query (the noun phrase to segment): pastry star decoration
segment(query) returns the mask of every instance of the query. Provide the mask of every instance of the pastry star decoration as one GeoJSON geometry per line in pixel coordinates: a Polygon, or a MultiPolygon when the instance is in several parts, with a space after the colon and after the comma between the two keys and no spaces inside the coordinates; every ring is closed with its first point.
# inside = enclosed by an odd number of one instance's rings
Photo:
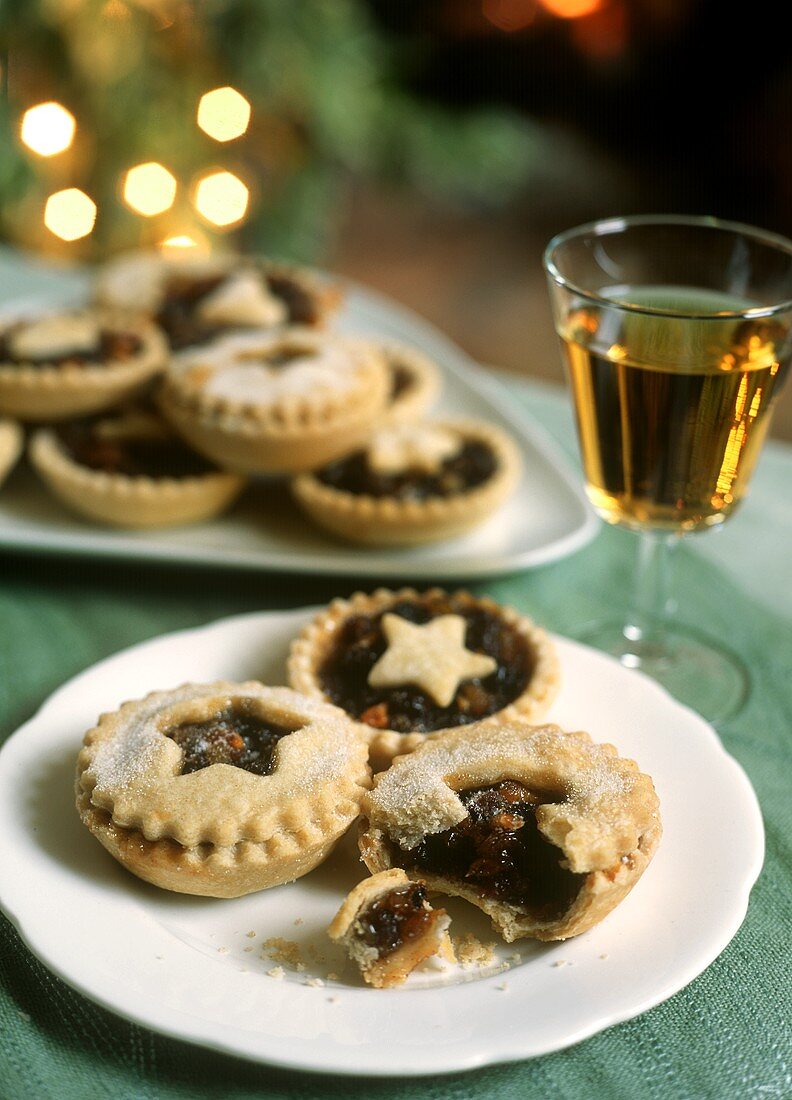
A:
{"type": "Polygon", "coordinates": [[[386,650],[368,674],[368,682],[371,687],[393,687],[411,684],[425,691],[439,706],[448,706],[452,701],[460,684],[467,679],[487,676],[497,668],[497,663],[492,657],[471,652],[464,645],[466,626],[465,618],[452,614],[439,616],[422,625],[416,625],[397,615],[388,613],[383,616],[382,623],[383,631],[388,644],[386,650]]]}

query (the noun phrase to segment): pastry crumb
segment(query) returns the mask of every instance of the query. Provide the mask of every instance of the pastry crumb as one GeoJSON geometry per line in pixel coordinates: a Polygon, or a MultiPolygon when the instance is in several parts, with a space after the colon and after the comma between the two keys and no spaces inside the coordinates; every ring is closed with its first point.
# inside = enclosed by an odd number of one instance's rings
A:
{"type": "Polygon", "coordinates": [[[225,946],[220,946],[216,949],[218,953],[222,954],[226,954],[229,952],[229,948],[225,946]]]}
{"type": "Polygon", "coordinates": [[[339,1003],[339,998],[336,996],[330,996],[327,998],[327,1002],[331,1004],[335,1004],[339,1003]]]}
{"type": "Polygon", "coordinates": [[[551,965],[556,968],[562,967],[570,965],[566,960],[555,960],[551,965]]]}
{"type": "Polygon", "coordinates": [[[304,919],[303,918],[299,916],[295,918],[293,922],[294,926],[299,926],[303,924],[304,923],[304,919]]]}
{"type": "Polygon", "coordinates": [[[607,959],[609,957],[608,953],[603,953],[599,955],[599,958],[603,960],[607,959]]]}
{"type": "Polygon", "coordinates": [[[252,946],[247,946],[243,948],[243,951],[247,953],[251,952],[254,950],[252,946]]]}
{"type": "Polygon", "coordinates": [[[277,980],[283,980],[285,976],[285,969],[281,966],[276,966],[267,971],[267,975],[277,980]]]}
{"type": "Polygon", "coordinates": [[[499,991],[508,991],[509,987],[508,982],[500,982],[495,988],[499,991]]]}
{"type": "Polygon", "coordinates": [[[334,981],[339,980],[339,975],[334,972],[328,972],[327,976],[327,980],[334,981]]]}
{"type": "Polygon", "coordinates": [[[312,977],[307,979],[304,984],[309,987],[320,988],[325,986],[325,982],[320,978],[316,977],[312,977]]]}
{"type": "Polygon", "coordinates": [[[271,959],[280,965],[284,965],[301,972],[305,969],[302,959],[301,949],[296,942],[279,937],[273,937],[266,940],[262,945],[262,955],[271,959]]]}
{"type": "Polygon", "coordinates": [[[464,968],[477,967],[484,967],[492,964],[496,959],[494,942],[484,943],[478,940],[476,936],[468,932],[461,936],[453,939],[453,946],[458,961],[464,968]]]}
{"type": "Polygon", "coordinates": [[[247,938],[255,938],[256,934],[255,930],[251,930],[246,933],[247,938]]]}

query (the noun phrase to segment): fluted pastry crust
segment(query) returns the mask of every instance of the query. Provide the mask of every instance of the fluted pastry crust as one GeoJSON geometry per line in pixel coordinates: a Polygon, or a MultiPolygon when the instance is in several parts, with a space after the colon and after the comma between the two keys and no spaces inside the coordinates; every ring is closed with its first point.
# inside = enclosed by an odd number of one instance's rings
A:
{"type": "MultiPolygon", "coordinates": [[[[68,361],[30,364],[0,362],[0,412],[25,421],[59,421],[89,414],[118,405],[139,393],[151,379],[164,369],[168,353],[166,341],[160,330],[149,321],[116,311],[100,310],[64,311],[64,316],[85,316],[95,319],[107,328],[133,332],[141,342],[140,348],[128,358],[80,365],[68,361]]],[[[0,324],[0,332],[5,331],[15,320],[0,324]]]]}
{"type": "Polygon", "coordinates": [[[465,819],[468,813],[456,792],[482,788],[510,779],[541,795],[543,801],[536,811],[537,826],[546,839],[558,847],[560,864],[581,877],[581,885],[569,908],[560,916],[549,918],[491,896],[464,880],[432,874],[422,868],[419,873],[430,889],[464,898],[484,911],[507,942],[526,936],[555,941],[580,934],[601,921],[632,889],[653,857],[661,838],[660,805],[651,780],[634,761],[620,757],[611,744],[595,744],[586,732],[565,732],[555,725],[535,726],[522,722],[510,722],[484,728],[466,727],[430,740],[410,754],[395,759],[390,769],[375,778],[375,788],[365,797],[359,845],[365,862],[372,874],[399,865],[400,854],[415,847],[425,836],[445,831],[465,819]]]}
{"type": "Polygon", "coordinates": [[[481,441],[488,445],[496,459],[496,470],[482,485],[446,496],[400,499],[393,496],[378,497],[351,492],[325,484],[312,472],[302,473],[292,483],[293,493],[304,511],[323,528],[349,541],[371,545],[419,545],[451,538],[473,529],[490,516],[512,493],[520,476],[521,462],[517,446],[508,435],[493,425],[472,420],[430,422],[438,428],[457,434],[462,442],[481,441]]]}
{"type": "Polygon", "coordinates": [[[194,523],[212,518],[230,506],[245,486],[246,480],[239,475],[220,470],[180,478],[137,476],[95,470],[77,463],[63,447],[54,431],[41,427],[32,435],[28,452],[31,463],[54,495],[71,510],[93,521],[121,528],[152,528],[194,523]]]}
{"type": "MultiPolygon", "coordinates": [[[[416,600],[447,595],[441,588],[434,588],[422,593],[412,587],[395,590],[381,588],[372,593],[355,592],[349,599],[335,599],[310,622],[292,643],[287,667],[289,683],[297,690],[313,697],[328,701],[321,682],[320,671],[325,660],[333,648],[342,624],[352,615],[376,615],[401,600],[416,600]]],[[[533,721],[544,716],[559,691],[559,664],[554,644],[544,630],[527,617],[484,596],[476,596],[460,591],[453,594],[475,607],[492,612],[515,629],[524,639],[534,660],[533,672],[523,692],[506,707],[476,724],[476,729],[517,719],[533,721]]],[[[363,725],[370,739],[372,767],[376,771],[385,768],[395,755],[410,752],[429,738],[434,738],[446,731],[401,733],[391,729],[374,729],[363,725]]]]}
{"type": "Polygon", "coordinates": [[[170,422],[196,449],[224,467],[240,472],[289,473],[313,468],[340,456],[365,441],[386,404],[389,378],[383,359],[371,343],[326,334],[300,326],[222,338],[173,358],[160,395],[160,406],[170,422]],[[338,367],[327,371],[328,384],[275,391],[268,397],[233,397],[212,391],[212,381],[233,366],[250,364],[282,351],[303,350],[307,357],[331,355],[338,367]]]}
{"type": "Polygon", "coordinates": [[[87,734],[78,758],[76,789],[78,810],[84,823],[116,859],[139,877],[171,891],[231,898],[294,880],[322,861],[356,817],[370,778],[365,740],[337,709],[303,697],[286,688],[268,688],[254,681],[239,683],[220,681],[208,685],[188,684],[123,704],[116,712],[105,714],[87,734]],[[182,750],[166,733],[182,724],[210,720],[230,706],[240,704],[265,719],[296,730],[277,743],[272,774],[258,775],[223,762],[181,775],[182,750]]]}

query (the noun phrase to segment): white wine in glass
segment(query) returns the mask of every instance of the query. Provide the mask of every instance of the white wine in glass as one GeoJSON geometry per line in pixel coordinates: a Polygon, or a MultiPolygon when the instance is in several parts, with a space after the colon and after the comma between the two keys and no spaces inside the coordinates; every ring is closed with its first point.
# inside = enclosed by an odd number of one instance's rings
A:
{"type": "Polygon", "coordinates": [[[544,254],[555,318],[572,392],[587,491],[594,508],[607,521],[641,533],[633,606],[622,621],[590,624],[581,636],[659,679],[677,696],[715,721],[735,711],[746,697],[747,681],[741,663],[714,641],[668,620],[668,556],[680,535],[721,524],[745,496],[792,358],[792,243],[774,235],[709,218],[641,217],[609,220],[566,232],[552,241],[544,254]]]}

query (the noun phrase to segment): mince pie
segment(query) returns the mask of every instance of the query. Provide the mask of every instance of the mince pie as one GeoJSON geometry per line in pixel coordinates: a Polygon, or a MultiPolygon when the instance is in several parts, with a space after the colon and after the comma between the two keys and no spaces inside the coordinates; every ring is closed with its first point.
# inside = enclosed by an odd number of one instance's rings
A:
{"type": "Polygon", "coordinates": [[[410,423],[421,417],[433,403],[440,389],[439,368],[430,358],[413,347],[394,341],[378,341],[377,345],[383,353],[391,377],[389,401],[382,423],[391,424],[410,423]]]}
{"type": "Polygon", "coordinates": [[[358,593],[349,600],[335,600],[310,623],[293,643],[288,663],[290,684],[298,690],[333,703],[370,730],[373,766],[385,766],[395,754],[409,752],[429,736],[454,727],[520,718],[531,719],[543,716],[558,691],[558,663],[554,647],[547,635],[528,618],[485,597],[475,597],[463,591],[450,594],[440,589],[392,591],[381,589],[372,594],[358,593]]]}
{"type": "Polygon", "coordinates": [[[232,256],[175,259],[148,252],[135,252],[118,257],[104,268],[96,282],[97,299],[104,304],[142,311],[154,318],[166,333],[171,347],[177,350],[202,344],[230,331],[273,328],[289,324],[319,326],[338,308],[341,296],[339,288],[305,268],[232,256]]]}
{"type": "Polygon", "coordinates": [[[71,510],[91,520],[121,527],[158,527],[197,522],[220,514],[238,495],[246,482],[241,476],[221,470],[188,447],[150,406],[136,405],[34,432],[29,451],[31,462],[54,495],[71,510]]]}
{"type": "Polygon", "coordinates": [[[15,465],[23,449],[24,443],[24,434],[20,425],[11,420],[0,419],[0,486],[2,484],[15,465]]]}
{"type": "Polygon", "coordinates": [[[304,510],[325,529],[351,541],[378,545],[415,545],[460,535],[481,523],[509,496],[517,482],[520,470],[519,450],[510,438],[494,426],[477,421],[404,423],[381,428],[360,448],[294,480],[293,491],[304,510]]]}
{"type": "Polygon", "coordinates": [[[448,961],[454,961],[454,953],[447,930],[451,920],[443,909],[433,909],[427,900],[427,891],[424,883],[412,880],[398,867],[378,873],[360,883],[349,894],[328,929],[329,938],[345,947],[350,957],[359,967],[365,981],[376,988],[387,988],[401,984],[418,965],[433,956],[439,956],[448,961]]]}
{"type": "Polygon", "coordinates": [[[428,889],[465,898],[488,914],[496,930],[509,942],[525,936],[557,941],[582,933],[601,921],[631,890],[650,862],[661,838],[659,804],[651,779],[631,760],[620,758],[612,745],[593,743],[586,732],[566,733],[556,726],[532,726],[521,721],[488,727],[459,729],[425,743],[376,778],[374,790],[364,800],[360,845],[364,861],[373,873],[396,866],[426,882],[428,889]]]}
{"type": "Polygon", "coordinates": [[[219,897],[235,897],[294,880],[320,864],[356,817],[370,778],[366,742],[339,711],[284,688],[268,688],[256,682],[234,683],[222,681],[206,685],[188,684],[122,705],[116,712],[102,715],[97,726],[89,730],[78,758],[76,790],[79,817],[106,849],[132,873],[155,885],[178,892],[219,897]]]}
{"type": "Polygon", "coordinates": [[[243,472],[272,473],[295,472],[323,464],[363,442],[383,410],[387,397],[388,375],[381,355],[371,344],[295,326],[272,332],[263,331],[229,335],[172,357],[160,398],[163,411],[182,436],[200,451],[221,465],[243,472]]]}
{"type": "Polygon", "coordinates": [[[47,312],[9,318],[0,323],[0,412],[27,421],[58,421],[98,411],[118,404],[139,392],[152,377],[165,368],[167,345],[161,332],[151,323],[115,312],[82,309],[47,312]]]}

